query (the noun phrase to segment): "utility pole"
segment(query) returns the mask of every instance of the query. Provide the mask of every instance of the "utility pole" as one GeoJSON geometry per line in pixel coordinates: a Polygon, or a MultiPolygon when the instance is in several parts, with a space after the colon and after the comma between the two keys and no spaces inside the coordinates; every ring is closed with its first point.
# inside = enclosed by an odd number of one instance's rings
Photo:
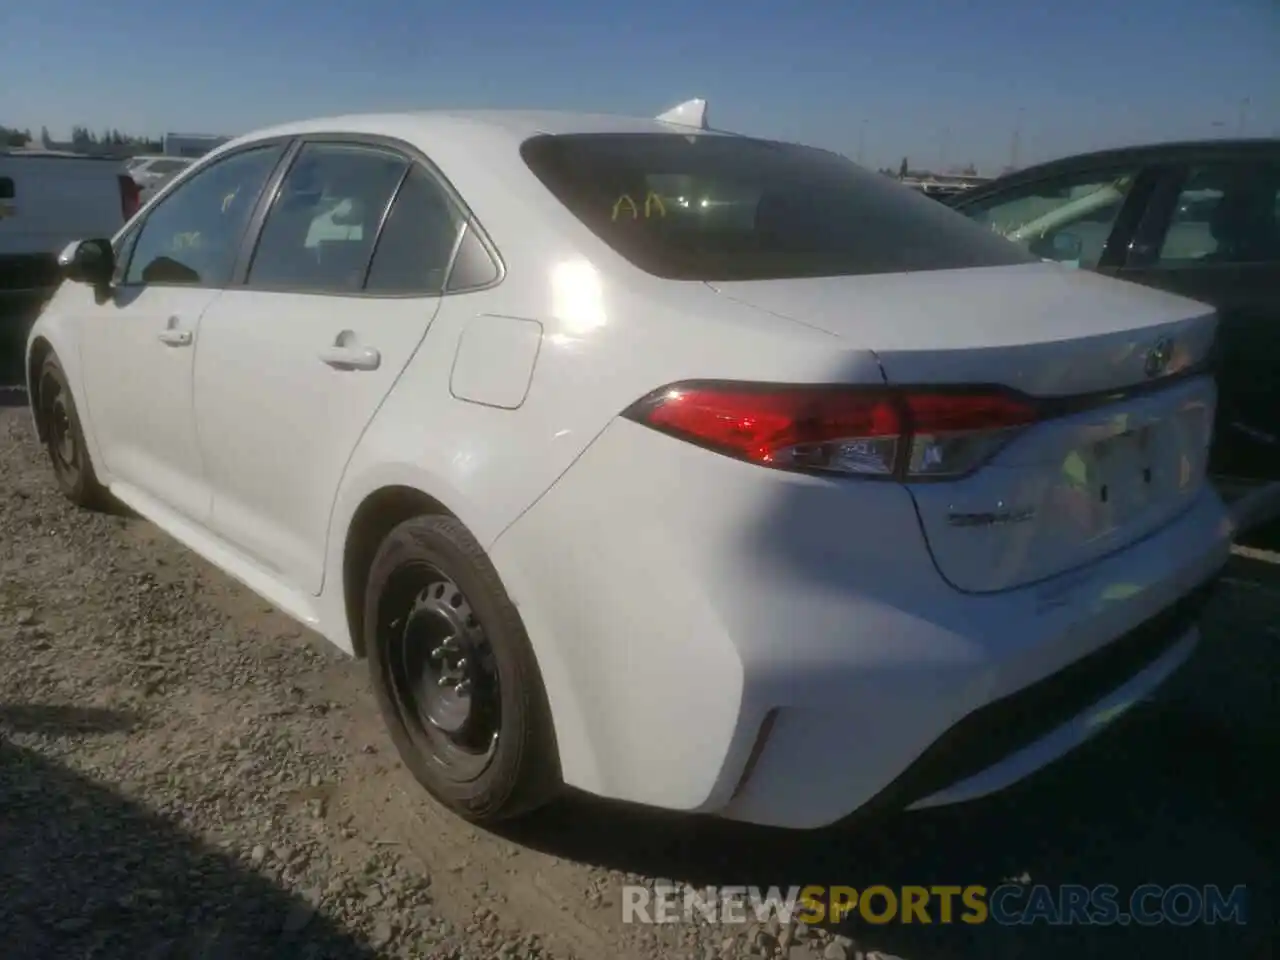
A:
{"type": "Polygon", "coordinates": [[[1239,107],[1238,130],[1238,136],[1244,136],[1247,123],[1247,119],[1250,103],[1250,97],[1244,97],[1240,102],[1239,107]]]}
{"type": "Polygon", "coordinates": [[[1021,130],[1024,112],[1024,108],[1019,108],[1017,113],[1011,138],[1009,166],[1011,170],[1016,170],[1018,166],[1020,149],[1021,130]]]}

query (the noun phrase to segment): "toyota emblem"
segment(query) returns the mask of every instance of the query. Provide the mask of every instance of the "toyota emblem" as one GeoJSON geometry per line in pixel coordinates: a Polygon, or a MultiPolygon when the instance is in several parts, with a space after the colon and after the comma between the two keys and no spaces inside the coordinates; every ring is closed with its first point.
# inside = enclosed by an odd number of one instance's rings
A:
{"type": "Polygon", "coordinates": [[[1161,337],[1145,354],[1144,369],[1145,375],[1149,378],[1154,378],[1164,374],[1167,370],[1173,357],[1174,349],[1174,342],[1172,337],[1161,337]]]}

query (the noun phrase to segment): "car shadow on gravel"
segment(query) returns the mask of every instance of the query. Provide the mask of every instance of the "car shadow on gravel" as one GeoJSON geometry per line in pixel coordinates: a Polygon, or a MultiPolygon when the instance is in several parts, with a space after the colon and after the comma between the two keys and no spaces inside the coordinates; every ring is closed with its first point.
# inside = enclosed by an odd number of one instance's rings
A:
{"type": "Polygon", "coordinates": [[[0,704],[0,731],[6,730],[12,733],[32,733],[59,736],[93,733],[127,732],[138,726],[139,718],[131,712],[101,708],[38,704],[0,704]]]}
{"type": "Polygon", "coordinates": [[[1026,782],[993,797],[949,808],[896,814],[811,832],[795,833],[661,813],[575,796],[505,831],[508,838],[564,858],[699,886],[888,885],[981,884],[991,889],[1012,878],[1033,884],[1114,884],[1124,898],[1141,884],[1248,887],[1246,923],[1190,926],[1018,926],[941,924],[935,906],[931,924],[841,925],[859,946],[917,960],[952,958],[1203,957],[1267,957],[1276,936],[1273,908],[1279,849],[1272,776],[1280,753],[1280,714],[1276,693],[1280,661],[1280,563],[1235,557],[1228,570],[1231,588],[1213,603],[1199,652],[1157,701],[1135,710],[1132,717],[1026,782]]]}
{"type": "Polygon", "coordinates": [[[130,729],[136,718],[110,711],[61,707],[0,705],[0,954],[7,958],[95,957],[134,960],[242,960],[249,958],[374,958],[376,954],[302,900],[285,893],[268,880],[138,804],[12,741],[11,736],[76,737],[130,729]]]}

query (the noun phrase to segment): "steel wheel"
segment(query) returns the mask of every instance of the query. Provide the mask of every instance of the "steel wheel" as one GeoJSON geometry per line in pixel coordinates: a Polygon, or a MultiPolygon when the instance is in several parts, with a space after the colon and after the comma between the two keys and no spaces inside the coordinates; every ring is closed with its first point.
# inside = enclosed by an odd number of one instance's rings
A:
{"type": "Polygon", "coordinates": [[[73,482],[79,471],[80,458],[75,426],[67,395],[60,378],[51,371],[46,371],[41,379],[40,388],[41,406],[48,438],[48,446],[55,470],[73,482]]]}
{"type": "Polygon", "coordinates": [[[95,508],[103,506],[107,501],[106,492],[97,479],[85,440],[83,430],[66,376],[55,356],[50,355],[45,359],[38,378],[35,410],[44,446],[47,450],[57,483],[64,496],[79,506],[95,508]]]}
{"type": "Polygon", "coordinates": [[[418,747],[446,778],[458,784],[475,780],[488,769],[497,751],[502,723],[500,681],[491,645],[466,596],[454,581],[433,565],[416,561],[402,567],[391,576],[379,605],[379,629],[388,647],[383,669],[399,720],[418,747]]]}
{"type": "Polygon", "coordinates": [[[402,521],[383,537],[370,566],[365,586],[361,638],[367,653],[372,685],[396,751],[412,775],[437,801],[473,823],[492,823],[525,814],[554,798],[562,788],[558,751],[548,701],[534,653],[518,612],[483,548],[456,517],[425,513],[402,521]]]}

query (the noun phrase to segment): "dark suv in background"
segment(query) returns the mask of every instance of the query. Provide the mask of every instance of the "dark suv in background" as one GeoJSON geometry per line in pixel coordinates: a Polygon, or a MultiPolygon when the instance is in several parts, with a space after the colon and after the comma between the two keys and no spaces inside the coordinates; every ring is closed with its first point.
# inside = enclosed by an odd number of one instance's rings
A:
{"type": "Polygon", "coordinates": [[[1043,257],[1187,296],[1217,307],[1221,317],[1219,340],[1219,408],[1210,468],[1223,486],[1245,488],[1258,482],[1280,480],[1280,139],[1175,143],[1118,149],[1069,157],[1020,171],[950,199],[953,208],[1022,244],[1043,257]]]}

